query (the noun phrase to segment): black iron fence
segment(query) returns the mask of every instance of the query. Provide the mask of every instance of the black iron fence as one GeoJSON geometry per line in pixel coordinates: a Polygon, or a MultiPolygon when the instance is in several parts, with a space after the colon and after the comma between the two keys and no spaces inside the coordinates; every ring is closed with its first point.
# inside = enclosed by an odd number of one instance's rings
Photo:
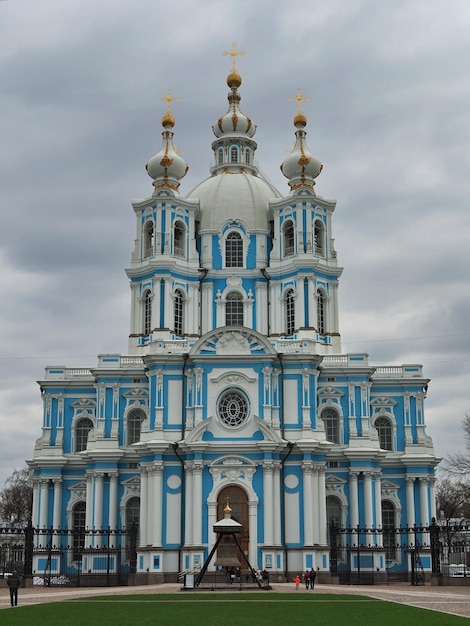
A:
{"type": "Polygon", "coordinates": [[[76,530],[47,528],[41,529],[33,528],[30,524],[24,528],[13,526],[0,528],[0,575],[4,576],[15,570],[25,578],[31,578],[34,585],[111,586],[128,584],[129,576],[136,572],[137,552],[137,526],[133,525],[128,529],[76,530]]]}
{"type": "MultiPolygon", "coordinates": [[[[332,525],[329,529],[330,575],[340,583],[357,584],[406,581],[414,585],[422,584],[434,575],[444,581],[456,583],[458,578],[470,579],[470,523],[466,520],[458,524],[444,524],[433,522],[430,526],[421,527],[386,529],[364,528],[342,528],[332,525]]],[[[136,525],[120,530],[105,529],[101,530],[39,529],[29,525],[25,527],[11,526],[0,527],[0,577],[15,570],[38,585],[107,586],[128,584],[131,576],[136,573],[137,557],[138,529],[136,525]]],[[[241,580],[245,585],[252,581],[241,580]]]]}
{"type": "Polygon", "coordinates": [[[351,584],[372,584],[376,582],[409,582],[413,585],[421,585],[434,576],[445,578],[470,578],[470,525],[467,520],[459,524],[441,524],[433,520],[431,525],[423,527],[409,527],[389,529],[365,528],[359,526],[354,528],[341,528],[333,524],[329,529],[330,561],[330,572],[340,583],[351,584]]]}

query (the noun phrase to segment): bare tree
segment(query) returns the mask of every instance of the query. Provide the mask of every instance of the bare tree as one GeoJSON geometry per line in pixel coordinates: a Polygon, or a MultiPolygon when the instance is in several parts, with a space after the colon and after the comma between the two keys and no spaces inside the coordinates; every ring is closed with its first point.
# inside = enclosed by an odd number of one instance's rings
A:
{"type": "Polygon", "coordinates": [[[465,452],[458,452],[454,454],[450,454],[443,462],[442,467],[443,471],[456,477],[460,477],[462,479],[466,479],[470,481],[470,414],[467,414],[463,420],[462,425],[464,435],[465,447],[465,452]]]}
{"type": "Polygon", "coordinates": [[[32,473],[29,467],[25,467],[19,470],[15,469],[11,475],[6,479],[4,488],[0,493],[0,519],[6,522],[21,524],[27,523],[31,516],[32,508],[32,496],[33,492],[32,473]]]}

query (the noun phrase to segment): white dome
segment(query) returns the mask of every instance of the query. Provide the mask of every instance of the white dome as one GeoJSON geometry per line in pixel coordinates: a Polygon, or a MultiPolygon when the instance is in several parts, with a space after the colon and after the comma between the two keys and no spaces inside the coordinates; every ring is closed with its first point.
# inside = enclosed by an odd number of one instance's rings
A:
{"type": "Polygon", "coordinates": [[[262,178],[246,172],[238,170],[224,172],[207,179],[194,188],[188,195],[186,199],[200,202],[200,230],[217,230],[229,220],[239,219],[251,230],[269,230],[268,217],[269,202],[277,199],[282,196],[275,188],[262,178]]]}

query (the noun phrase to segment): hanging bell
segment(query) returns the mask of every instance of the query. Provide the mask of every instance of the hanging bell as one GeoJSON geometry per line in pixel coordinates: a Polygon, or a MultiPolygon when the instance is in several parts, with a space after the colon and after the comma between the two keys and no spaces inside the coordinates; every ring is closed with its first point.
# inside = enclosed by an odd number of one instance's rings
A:
{"type": "Polygon", "coordinates": [[[217,551],[217,557],[215,563],[216,566],[231,567],[231,566],[236,567],[242,566],[237,556],[235,543],[227,539],[219,544],[217,551]]]}

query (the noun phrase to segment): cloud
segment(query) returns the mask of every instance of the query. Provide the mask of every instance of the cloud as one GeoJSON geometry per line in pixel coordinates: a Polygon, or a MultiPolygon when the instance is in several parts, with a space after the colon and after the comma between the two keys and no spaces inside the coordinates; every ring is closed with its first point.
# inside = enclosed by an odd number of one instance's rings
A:
{"type": "Polygon", "coordinates": [[[181,101],[174,103],[175,142],[191,169],[181,185],[183,195],[209,175],[213,123],[227,108],[225,79],[232,61],[221,54],[235,41],[247,53],[236,60],[243,79],[241,109],[257,123],[258,161],[267,178],[285,194],[289,190],[279,168],[293,142],[296,105],[288,100],[299,88],[311,99],[302,105],[308,120],[308,146],[325,165],[316,187],[318,194],[338,201],[333,220],[335,244],[343,271],[340,289],[340,325],[345,350],[370,353],[370,364],[424,363],[424,375],[432,378],[426,403],[428,429],[441,455],[459,448],[461,419],[468,408],[469,342],[467,322],[470,299],[468,271],[470,264],[468,197],[470,190],[469,124],[470,88],[465,61],[469,56],[470,5],[459,0],[450,7],[435,0],[399,0],[391,4],[368,1],[315,3],[294,0],[287,5],[272,1],[225,3],[214,0],[164,2],[109,0],[44,0],[40,3],[0,2],[0,95],[2,148],[0,155],[0,295],[0,373],[2,377],[0,420],[5,437],[1,445],[0,482],[32,455],[34,440],[40,435],[42,404],[37,383],[46,365],[93,366],[100,352],[126,352],[130,296],[124,268],[129,265],[136,230],[131,198],[148,196],[153,189],[143,166],[160,148],[164,103],[159,101],[169,87],[181,101]]]}

